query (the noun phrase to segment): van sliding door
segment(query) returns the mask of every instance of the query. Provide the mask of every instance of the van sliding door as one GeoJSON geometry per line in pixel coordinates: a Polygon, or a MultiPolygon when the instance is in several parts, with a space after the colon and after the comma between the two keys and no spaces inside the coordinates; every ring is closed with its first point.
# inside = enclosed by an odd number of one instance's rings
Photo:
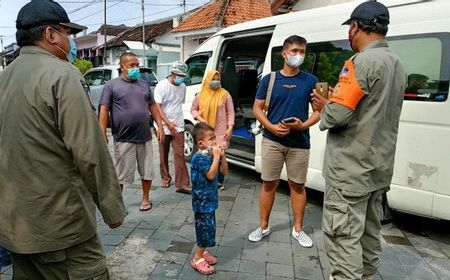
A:
{"type": "Polygon", "coordinates": [[[250,128],[256,121],[252,109],[258,86],[262,75],[262,71],[268,49],[272,36],[273,28],[266,29],[242,33],[227,34],[223,37],[216,68],[221,74],[221,79],[222,87],[226,89],[232,97],[235,113],[235,122],[233,133],[227,153],[227,157],[236,163],[237,162],[250,167],[254,167],[255,147],[255,136],[249,132],[250,128]]]}

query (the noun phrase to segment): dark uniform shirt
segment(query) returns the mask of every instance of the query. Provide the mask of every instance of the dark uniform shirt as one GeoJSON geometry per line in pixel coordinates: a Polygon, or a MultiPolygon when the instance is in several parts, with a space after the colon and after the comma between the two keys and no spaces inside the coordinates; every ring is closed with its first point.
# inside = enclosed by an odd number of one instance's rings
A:
{"type": "Polygon", "coordinates": [[[76,68],[37,46],[26,46],[21,49],[20,56],[0,74],[0,245],[13,252],[27,254],[60,250],[87,241],[96,234],[95,203],[98,207],[106,224],[116,223],[123,220],[125,212],[120,189],[112,161],[97,120],[82,85],[83,78],[76,68]]]}
{"type": "Polygon", "coordinates": [[[406,83],[406,73],[400,60],[388,47],[387,40],[380,40],[372,43],[353,58],[356,79],[364,95],[354,111],[336,103],[329,103],[321,113],[320,130],[328,129],[328,133],[323,172],[327,185],[347,191],[363,193],[372,192],[390,186],[393,173],[393,168],[399,121],[406,83]]]}

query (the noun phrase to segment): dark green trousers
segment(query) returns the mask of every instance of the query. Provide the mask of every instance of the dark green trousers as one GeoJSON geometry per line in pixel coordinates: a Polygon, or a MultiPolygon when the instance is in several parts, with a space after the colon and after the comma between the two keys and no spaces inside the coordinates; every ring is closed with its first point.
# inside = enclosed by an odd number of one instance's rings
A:
{"type": "Polygon", "coordinates": [[[380,263],[381,245],[380,235],[381,225],[380,221],[382,208],[381,207],[382,196],[389,188],[379,190],[365,193],[353,193],[327,186],[325,190],[323,212],[323,221],[324,241],[325,249],[331,265],[331,274],[334,280],[361,280],[363,275],[371,275],[375,274],[380,263]]]}
{"type": "Polygon", "coordinates": [[[108,280],[109,278],[106,262],[106,258],[97,235],[89,240],[80,244],[61,250],[50,252],[31,254],[21,254],[11,253],[13,269],[13,279],[16,280],[86,280],[90,279],[99,280],[108,280]]]}

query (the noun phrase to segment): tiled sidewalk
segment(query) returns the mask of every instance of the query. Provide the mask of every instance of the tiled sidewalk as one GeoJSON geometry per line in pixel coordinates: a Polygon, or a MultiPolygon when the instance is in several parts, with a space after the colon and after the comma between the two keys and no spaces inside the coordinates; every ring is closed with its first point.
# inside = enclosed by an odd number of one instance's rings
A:
{"type": "MultiPolygon", "coordinates": [[[[305,213],[304,229],[314,239],[314,247],[306,249],[301,247],[290,235],[293,224],[287,185],[282,185],[278,191],[271,218],[272,234],[260,243],[252,243],[247,240],[247,236],[258,224],[258,197],[261,186],[259,175],[251,171],[232,166],[226,182],[225,190],[220,192],[220,204],[217,214],[217,246],[209,251],[219,256],[216,273],[208,278],[197,273],[190,266],[194,244],[195,236],[191,206],[191,196],[174,192],[174,188],[164,189],[159,187],[159,180],[154,180],[151,195],[154,208],[148,212],[138,211],[141,193],[140,185],[127,186],[123,193],[128,213],[124,225],[118,229],[110,230],[99,218],[98,225],[98,232],[108,256],[108,260],[112,279],[247,279],[256,280],[291,279],[328,280],[329,266],[324,250],[321,226],[321,193],[309,191],[309,202],[305,213]]],[[[400,225],[388,224],[383,227],[383,245],[382,264],[376,279],[390,280],[417,279],[432,280],[437,279],[450,280],[450,223],[443,221],[432,221],[414,216],[402,215],[400,225]],[[403,223],[404,218],[412,221],[403,223]]],[[[11,279],[12,268],[5,271],[4,279],[11,279]]],[[[159,167],[155,158],[155,168],[159,167]]]]}

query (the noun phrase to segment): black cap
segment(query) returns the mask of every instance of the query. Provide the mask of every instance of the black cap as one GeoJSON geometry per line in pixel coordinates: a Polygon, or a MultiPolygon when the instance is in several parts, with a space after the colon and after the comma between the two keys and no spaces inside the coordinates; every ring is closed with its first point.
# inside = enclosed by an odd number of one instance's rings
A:
{"type": "Polygon", "coordinates": [[[389,25],[389,12],[387,8],[382,4],[378,2],[374,1],[368,1],[370,2],[365,2],[356,7],[353,11],[350,18],[342,24],[345,25],[349,24],[353,21],[357,20],[361,20],[368,24],[372,24],[379,23],[385,25],[389,25]]]}
{"type": "Polygon", "coordinates": [[[72,34],[75,34],[87,28],[87,27],[73,23],[71,23],[69,18],[66,12],[62,6],[56,2],[52,0],[32,0],[31,2],[22,7],[18,14],[16,22],[16,29],[27,29],[33,27],[40,26],[48,24],[58,24],[70,28],[72,34]]]}

